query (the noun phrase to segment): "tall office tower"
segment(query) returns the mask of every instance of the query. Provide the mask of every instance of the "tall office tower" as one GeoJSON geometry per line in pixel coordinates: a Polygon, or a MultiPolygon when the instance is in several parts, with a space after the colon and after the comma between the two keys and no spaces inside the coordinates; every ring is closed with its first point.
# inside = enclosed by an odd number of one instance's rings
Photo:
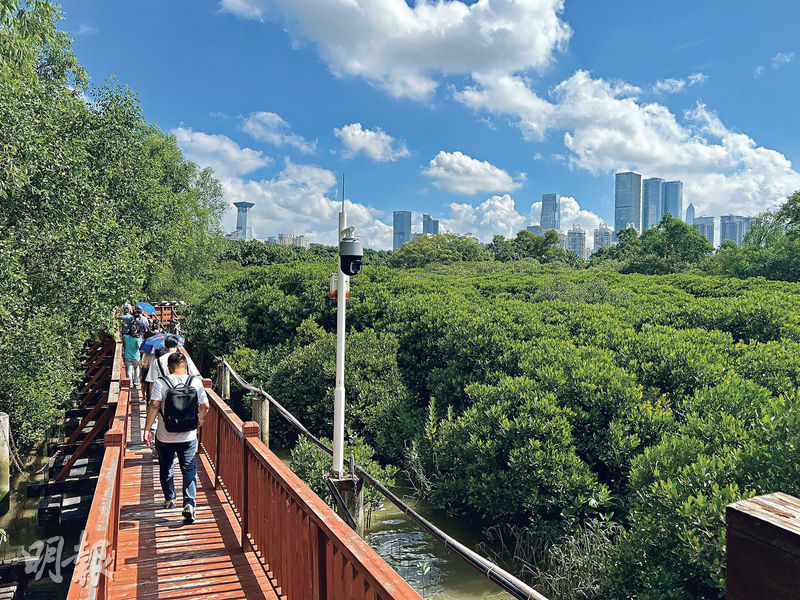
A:
{"type": "Polygon", "coordinates": [[[705,236],[712,245],[714,245],[715,236],[714,232],[715,222],[715,217],[711,216],[694,217],[693,225],[701,234],[705,236]]]}
{"type": "Polygon", "coordinates": [[[542,199],[541,216],[540,221],[541,225],[544,230],[554,229],[560,231],[560,202],[561,198],[559,194],[543,194],[542,199]]]}
{"type": "Polygon", "coordinates": [[[617,232],[631,224],[640,232],[641,228],[641,212],[642,178],[640,174],[632,172],[625,172],[615,174],[615,208],[614,237],[615,241],[617,232]]]}
{"type": "Polygon", "coordinates": [[[602,223],[600,227],[594,230],[594,244],[593,249],[595,252],[601,248],[607,248],[611,246],[614,231],[602,223]]]}
{"type": "Polygon", "coordinates": [[[735,242],[738,246],[742,248],[744,236],[749,228],[751,218],[735,215],[720,216],[720,226],[721,232],[720,239],[720,243],[729,240],[735,242]]]}
{"type": "Polygon", "coordinates": [[[651,178],[643,181],[642,204],[642,219],[641,228],[644,230],[657,224],[661,220],[664,201],[664,180],[661,178],[651,178]]]}
{"type": "Polygon", "coordinates": [[[574,225],[572,229],[568,230],[567,235],[567,250],[572,251],[582,258],[585,258],[586,240],[585,230],[584,230],[576,225],[574,225]]]}
{"type": "Polygon", "coordinates": [[[686,213],[685,222],[690,225],[694,225],[695,215],[695,208],[691,202],[686,209],[686,213]]]}
{"type": "Polygon", "coordinates": [[[664,183],[664,195],[663,214],[670,213],[673,218],[681,220],[683,213],[683,182],[679,181],[669,181],[664,183]]]}
{"type": "Polygon", "coordinates": [[[399,249],[402,245],[410,240],[411,230],[411,211],[394,211],[393,216],[393,250],[399,249]]]}
{"type": "Polygon", "coordinates": [[[526,228],[527,230],[528,231],[536,235],[544,235],[545,231],[543,227],[540,225],[531,225],[526,228]]]}
{"type": "Polygon", "coordinates": [[[241,201],[233,204],[237,207],[237,219],[236,232],[238,235],[238,239],[245,240],[249,240],[253,239],[253,231],[250,210],[254,205],[254,203],[241,201]]]}
{"type": "Polygon", "coordinates": [[[439,219],[434,219],[428,214],[423,214],[423,234],[428,235],[428,234],[437,235],[439,232],[439,219]]]}

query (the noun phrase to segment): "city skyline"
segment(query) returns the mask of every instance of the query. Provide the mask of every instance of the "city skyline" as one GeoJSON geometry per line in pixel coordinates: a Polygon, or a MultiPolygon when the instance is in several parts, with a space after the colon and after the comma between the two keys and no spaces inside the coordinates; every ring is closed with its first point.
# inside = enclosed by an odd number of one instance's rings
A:
{"type": "Polygon", "coordinates": [[[378,248],[392,247],[392,210],[401,207],[415,215],[433,214],[448,231],[471,232],[484,242],[497,233],[510,237],[538,218],[542,193],[560,193],[562,229],[576,222],[589,231],[604,222],[614,225],[614,172],[632,171],[684,183],[684,197],[694,202],[698,214],[754,215],[769,209],[800,187],[800,141],[793,134],[800,126],[800,117],[793,105],[798,72],[791,26],[800,16],[800,5],[783,0],[772,1],[769,14],[756,4],[726,11],[717,1],[688,5],[637,3],[620,12],[583,0],[562,3],[486,0],[480,2],[384,0],[318,3],[253,0],[200,0],[188,10],[180,5],[146,0],[133,4],[73,3],[60,26],[73,35],[75,52],[90,76],[89,98],[114,74],[118,82],[137,90],[145,119],[174,136],[189,160],[214,169],[229,207],[222,224],[227,233],[235,229],[234,201],[253,201],[252,226],[259,236],[277,235],[279,227],[335,244],[342,173],[347,173],[346,197],[351,221],[366,244],[378,248]],[[192,49],[179,62],[163,60],[177,47],[192,49]],[[503,30],[505,35],[473,36],[470,32],[503,30]],[[640,23],[670,23],[666,28],[639,28],[640,23]],[[338,35],[341,22],[348,22],[348,36],[338,35]]]}

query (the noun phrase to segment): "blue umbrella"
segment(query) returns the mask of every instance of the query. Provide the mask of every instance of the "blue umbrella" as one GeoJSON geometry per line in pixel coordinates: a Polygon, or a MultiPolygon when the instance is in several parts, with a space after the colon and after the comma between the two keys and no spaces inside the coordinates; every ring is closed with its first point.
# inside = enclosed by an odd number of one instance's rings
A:
{"type": "Polygon", "coordinates": [[[152,304],[146,302],[140,301],[142,302],[137,302],[136,307],[142,310],[142,312],[152,315],[156,315],[156,310],[152,304]]]}
{"type": "Polygon", "coordinates": [[[174,337],[178,339],[178,346],[184,346],[184,337],[173,334],[157,334],[146,339],[141,345],[140,350],[142,353],[151,354],[157,349],[165,348],[165,340],[169,337],[174,337]]]}

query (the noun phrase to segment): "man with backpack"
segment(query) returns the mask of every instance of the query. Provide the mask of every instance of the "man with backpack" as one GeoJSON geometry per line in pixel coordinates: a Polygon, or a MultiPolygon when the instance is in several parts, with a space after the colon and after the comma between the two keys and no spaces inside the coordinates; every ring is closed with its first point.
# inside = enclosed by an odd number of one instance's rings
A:
{"type": "Polygon", "coordinates": [[[175,493],[173,473],[173,463],[176,453],[182,475],[183,516],[186,522],[191,524],[195,520],[197,429],[201,427],[208,412],[208,400],[201,378],[187,374],[187,359],[181,352],[174,352],[168,355],[169,376],[158,378],[152,388],[151,400],[146,417],[144,441],[149,447],[153,441],[152,425],[158,415],[159,420],[155,438],[159,464],[161,488],[164,494],[164,509],[175,508],[175,493]]]}

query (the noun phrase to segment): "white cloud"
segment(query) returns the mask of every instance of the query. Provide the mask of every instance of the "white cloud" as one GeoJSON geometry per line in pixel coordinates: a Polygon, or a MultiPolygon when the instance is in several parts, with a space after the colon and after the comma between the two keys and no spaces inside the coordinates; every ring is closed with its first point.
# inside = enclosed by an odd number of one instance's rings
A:
{"type": "Polygon", "coordinates": [[[519,175],[516,180],[504,170],[497,167],[486,161],[481,161],[458,151],[452,153],[441,151],[430,161],[428,169],[423,170],[423,174],[433,179],[435,187],[462,194],[474,194],[480,192],[496,192],[511,191],[520,187],[525,178],[524,174],[519,175]]]}
{"type": "Polygon", "coordinates": [[[345,158],[352,158],[360,152],[364,152],[368,156],[377,162],[389,162],[411,155],[404,142],[396,143],[396,139],[387,134],[378,127],[374,130],[364,129],[360,123],[353,123],[334,130],[335,136],[340,139],[345,148],[342,154],[345,158]]]}
{"type": "Polygon", "coordinates": [[[653,85],[653,89],[655,92],[666,93],[678,93],[682,91],[686,88],[686,81],[681,79],[668,78],[668,79],[659,80],[653,85]]]}
{"type": "MultiPolygon", "coordinates": [[[[794,61],[795,56],[795,52],[778,52],[770,59],[769,64],[772,70],[775,70],[794,61]]],[[[754,76],[757,78],[764,74],[766,67],[763,65],[758,65],[754,71],[754,76]]]]}
{"type": "Polygon", "coordinates": [[[685,184],[685,205],[692,201],[700,212],[711,214],[754,214],[771,207],[780,199],[800,188],[800,176],[781,152],[758,146],[749,136],[729,130],[713,112],[700,103],[685,114],[683,123],[664,105],[639,101],[634,88],[622,82],[614,82],[592,77],[586,71],[579,71],[550,90],[552,101],[542,100],[521,78],[501,81],[500,86],[513,84],[516,99],[525,102],[512,102],[493,88],[473,89],[456,97],[476,109],[482,108],[494,113],[505,113],[517,118],[524,135],[534,132],[543,137],[551,130],[562,131],[570,165],[598,174],[631,169],[647,175],[682,180],[685,184]]]}
{"type": "Polygon", "coordinates": [[[514,201],[509,194],[501,196],[494,195],[477,206],[466,203],[450,203],[450,216],[442,219],[442,223],[448,231],[465,234],[470,233],[482,241],[489,242],[495,234],[499,234],[508,238],[515,236],[518,231],[525,228],[528,221],[528,217],[517,212],[514,201]]]}
{"type": "Polygon", "coordinates": [[[442,1],[418,0],[411,6],[403,0],[220,0],[221,9],[245,18],[260,20],[281,20],[297,39],[310,40],[336,76],[361,76],[397,97],[426,98],[438,87],[436,75],[510,73],[543,68],[550,64],[555,53],[565,47],[572,31],[560,18],[565,0],[483,0],[470,4],[453,0],[442,1]]]}
{"type": "MultiPolygon", "coordinates": [[[[341,201],[335,197],[336,178],[331,171],[314,165],[297,165],[287,158],[283,170],[271,179],[255,180],[246,180],[242,178],[228,178],[222,180],[225,197],[228,202],[247,201],[256,203],[252,210],[254,233],[262,239],[283,231],[297,235],[307,234],[316,242],[334,244],[337,238],[338,213],[341,207],[341,201]]],[[[348,224],[356,227],[356,233],[368,247],[389,248],[392,242],[391,227],[379,220],[380,213],[374,209],[348,200],[346,204],[348,224]]],[[[231,228],[233,221],[231,212],[229,219],[231,228]]]]}
{"type": "Polygon", "coordinates": [[[702,73],[698,72],[689,75],[686,79],[679,79],[669,78],[656,81],[652,86],[652,90],[657,93],[663,93],[670,94],[679,93],[692,86],[701,85],[708,80],[708,76],[702,73]]]}
{"type": "Polygon", "coordinates": [[[795,53],[793,52],[783,53],[785,52],[779,52],[773,56],[770,60],[770,64],[773,69],[776,69],[780,67],[793,61],[795,57],[795,53]]]}
{"type": "Polygon", "coordinates": [[[316,148],[316,141],[311,142],[300,136],[293,133],[290,124],[276,113],[262,111],[252,113],[243,121],[242,129],[254,138],[271,144],[277,147],[283,147],[288,146],[293,147],[303,153],[309,154],[314,152],[316,148]]]}
{"type": "Polygon", "coordinates": [[[248,148],[243,148],[226,136],[193,131],[191,128],[178,127],[170,131],[176,138],[179,145],[189,159],[203,166],[211,166],[218,177],[229,177],[245,174],[272,163],[272,160],[261,152],[248,148]]]}
{"type": "Polygon", "coordinates": [[[94,26],[86,24],[81,24],[78,29],[75,33],[76,36],[89,36],[98,33],[98,28],[94,26]]]}

